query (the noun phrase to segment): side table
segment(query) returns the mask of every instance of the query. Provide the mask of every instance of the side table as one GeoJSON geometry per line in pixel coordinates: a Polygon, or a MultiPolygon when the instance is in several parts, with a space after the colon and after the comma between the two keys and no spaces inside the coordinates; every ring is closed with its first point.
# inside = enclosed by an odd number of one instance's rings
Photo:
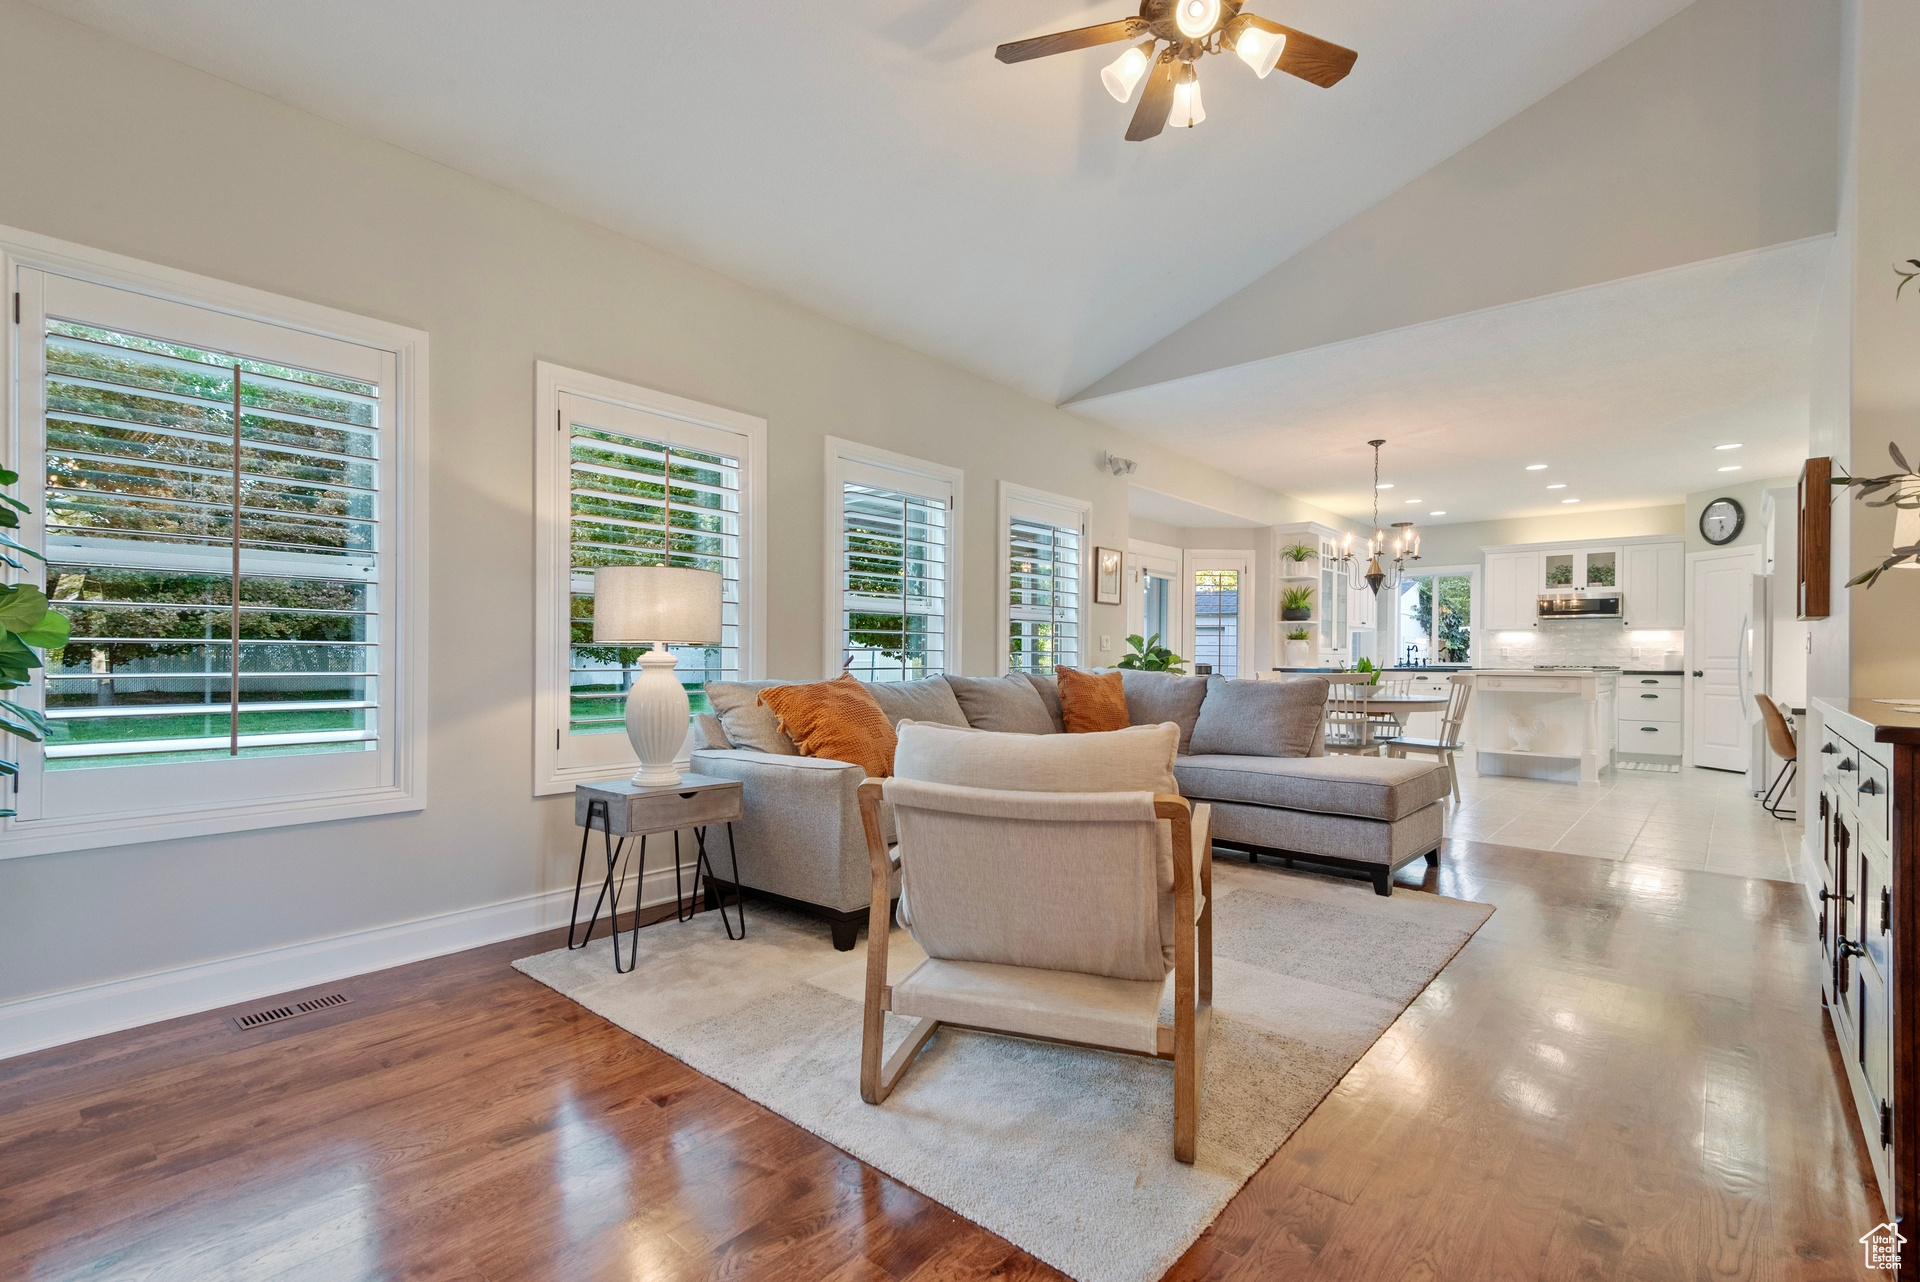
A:
{"type": "Polygon", "coordinates": [[[584,828],[569,930],[568,949],[584,948],[592,937],[602,902],[608,903],[616,972],[629,974],[636,966],[640,899],[644,879],[647,837],[673,833],[677,921],[689,921],[697,909],[701,878],[714,879],[705,843],[708,824],[726,823],[736,891],[734,909],[739,918],[737,935],[723,898],[718,907],[729,940],[745,938],[744,904],[737,889],[740,883],[731,822],[742,814],[742,784],[738,781],[686,773],[675,786],[642,787],[621,780],[575,786],[575,822],[584,828]],[[588,845],[595,823],[602,827],[606,858],[605,875],[584,935],[577,944],[574,939],[588,845]],[[617,922],[619,889],[618,866],[631,838],[638,838],[634,915],[626,966],[621,964],[617,922]],[[685,828],[694,830],[697,846],[693,894],[681,899],[679,832],[685,828]]]}

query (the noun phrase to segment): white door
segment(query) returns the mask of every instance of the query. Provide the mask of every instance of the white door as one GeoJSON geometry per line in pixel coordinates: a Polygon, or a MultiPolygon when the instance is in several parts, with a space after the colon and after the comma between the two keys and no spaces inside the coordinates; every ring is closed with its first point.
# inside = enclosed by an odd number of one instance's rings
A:
{"type": "Polygon", "coordinates": [[[1187,658],[1181,583],[1183,554],[1179,548],[1130,539],[1126,558],[1128,631],[1145,639],[1159,633],[1161,645],[1187,658]]]}
{"type": "Polygon", "coordinates": [[[1185,559],[1193,653],[1189,656],[1195,663],[1210,665],[1211,673],[1230,679],[1249,677],[1253,627],[1251,558],[1243,552],[1189,552],[1185,559]]]}
{"type": "Polygon", "coordinates": [[[1689,555],[1688,622],[1686,652],[1688,694],[1687,735],[1692,765],[1743,772],[1750,766],[1749,725],[1742,699],[1745,621],[1751,602],[1751,579],[1758,566],[1757,547],[1752,546],[1689,555]]]}

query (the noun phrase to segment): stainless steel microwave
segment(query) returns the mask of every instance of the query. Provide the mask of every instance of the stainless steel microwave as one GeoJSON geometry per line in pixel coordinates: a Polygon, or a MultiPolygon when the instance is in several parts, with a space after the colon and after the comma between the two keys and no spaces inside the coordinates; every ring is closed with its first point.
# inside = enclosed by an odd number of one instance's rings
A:
{"type": "Polygon", "coordinates": [[[1580,619],[1619,620],[1622,616],[1622,598],[1617,594],[1588,596],[1556,595],[1541,595],[1538,599],[1538,617],[1542,619],[1580,619]]]}

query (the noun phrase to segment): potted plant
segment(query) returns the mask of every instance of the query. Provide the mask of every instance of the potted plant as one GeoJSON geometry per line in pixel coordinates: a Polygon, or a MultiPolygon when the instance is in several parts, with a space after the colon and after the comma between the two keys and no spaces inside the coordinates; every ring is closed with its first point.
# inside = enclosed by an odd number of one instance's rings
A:
{"type": "Polygon", "coordinates": [[[1306,586],[1283,589],[1281,619],[1291,622],[1310,620],[1312,616],[1313,596],[1314,588],[1306,586]]]}
{"type": "Polygon", "coordinates": [[[1311,631],[1305,628],[1297,628],[1286,631],[1283,649],[1284,666],[1296,668],[1309,666],[1311,658],[1311,631]]]}
{"type": "MultiPolygon", "coordinates": [[[[35,651],[64,648],[70,631],[67,618],[53,611],[43,591],[33,584],[21,583],[0,588],[0,691],[10,691],[31,685],[32,670],[43,665],[35,651]]],[[[42,713],[7,698],[0,698],[0,733],[39,743],[48,730],[42,713]]],[[[44,562],[45,558],[6,535],[0,534],[0,562],[19,572],[26,568],[7,551],[18,552],[44,562]]],[[[23,502],[0,493],[0,527],[18,529],[20,514],[30,510],[23,502]]],[[[17,473],[0,467],[0,486],[11,486],[19,480],[17,473]]],[[[0,776],[17,776],[18,768],[15,762],[0,759],[0,776]]],[[[0,809],[0,817],[15,814],[11,809],[0,809]]]]}
{"type": "Polygon", "coordinates": [[[1367,681],[1358,684],[1374,685],[1378,683],[1380,673],[1370,659],[1362,658],[1355,663],[1353,670],[1367,677],[1367,681]]]}
{"type": "Polygon", "coordinates": [[[1315,548],[1306,544],[1296,542],[1281,550],[1281,556],[1283,564],[1282,571],[1284,577],[1311,577],[1312,572],[1307,570],[1304,563],[1316,557],[1317,553],[1315,548]]]}
{"type": "Polygon", "coordinates": [[[1127,670],[1166,672],[1177,675],[1185,675],[1185,660],[1160,644],[1160,633],[1144,639],[1137,634],[1129,635],[1126,639],[1133,652],[1121,656],[1117,667],[1127,670]]]}

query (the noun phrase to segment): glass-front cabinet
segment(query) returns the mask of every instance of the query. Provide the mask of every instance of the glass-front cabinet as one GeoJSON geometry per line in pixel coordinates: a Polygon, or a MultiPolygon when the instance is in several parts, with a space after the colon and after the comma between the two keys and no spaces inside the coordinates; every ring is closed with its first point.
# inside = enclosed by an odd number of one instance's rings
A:
{"type": "Polygon", "coordinates": [[[1540,589],[1544,592],[1563,592],[1583,589],[1601,591],[1617,589],[1620,583],[1619,576],[1620,550],[1615,548],[1549,550],[1541,555],[1542,575],[1540,589]]]}

